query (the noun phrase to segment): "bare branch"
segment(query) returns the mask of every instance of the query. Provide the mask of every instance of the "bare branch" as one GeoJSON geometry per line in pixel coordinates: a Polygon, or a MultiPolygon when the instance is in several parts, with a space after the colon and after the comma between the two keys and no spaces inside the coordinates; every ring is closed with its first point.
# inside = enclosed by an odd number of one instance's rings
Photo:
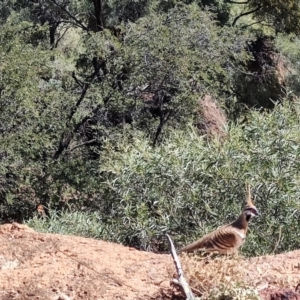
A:
{"type": "Polygon", "coordinates": [[[243,13],[242,13],[234,19],[233,23],[232,24],[233,28],[234,27],[237,21],[242,17],[253,13],[259,11],[262,7],[262,5],[258,6],[257,8],[247,12],[243,13]]]}
{"type": "Polygon", "coordinates": [[[74,70],[72,73],[72,77],[81,88],[83,87],[83,85],[78,79],[76,76],[74,70]]]}
{"type": "Polygon", "coordinates": [[[165,115],[161,109],[160,107],[160,122],[156,130],[155,139],[154,137],[153,146],[155,146],[156,145],[158,138],[163,128],[163,127],[168,120],[170,119],[171,115],[171,111],[167,111],[165,115]]]}
{"type": "Polygon", "coordinates": [[[66,33],[70,28],[71,27],[67,27],[57,40],[55,44],[55,48],[59,47],[58,46],[58,44],[63,37],[64,37],[66,33]]]}
{"type": "Polygon", "coordinates": [[[245,29],[252,26],[256,24],[260,24],[262,26],[267,26],[269,25],[265,25],[261,22],[263,21],[257,21],[250,24],[244,25],[240,28],[245,29]]]}
{"type": "Polygon", "coordinates": [[[96,139],[92,139],[92,140],[87,141],[79,144],[75,146],[68,150],[68,152],[70,152],[76,149],[77,148],[81,147],[82,146],[90,144],[96,141],[96,139]]]}
{"type": "Polygon", "coordinates": [[[66,9],[65,8],[64,6],[59,4],[56,0],[49,0],[50,2],[54,4],[67,14],[70,18],[76,22],[79,26],[80,27],[88,32],[89,32],[89,30],[84,24],[75,17],[66,9]]]}
{"type": "MultiPolygon", "coordinates": [[[[66,127],[68,127],[69,123],[73,117],[77,110],[80,105],[85,97],[86,94],[91,84],[96,77],[99,71],[100,66],[102,65],[96,67],[95,70],[89,77],[89,82],[87,82],[83,84],[81,94],[79,98],[76,103],[71,110],[66,122],[66,127]]],[[[72,133],[67,130],[62,134],[59,146],[53,157],[56,159],[60,156],[65,149],[67,149],[73,136],[73,133],[72,133]]],[[[75,75],[76,74],[73,74],[73,79],[75,75]]]]}
{"type": "Polygon", "coordinates": [[[173,243],[169,235],[167,234],[166,234],[171,250],[171,254],[175,265],[178,276],[178,280],[173,280],[173,282],[181,287],[187,299],[187,300],[191,300],[196,299],[192,292],[192,291],[184,277],[184,275],[181,264],[178,257],[173,243]]]}

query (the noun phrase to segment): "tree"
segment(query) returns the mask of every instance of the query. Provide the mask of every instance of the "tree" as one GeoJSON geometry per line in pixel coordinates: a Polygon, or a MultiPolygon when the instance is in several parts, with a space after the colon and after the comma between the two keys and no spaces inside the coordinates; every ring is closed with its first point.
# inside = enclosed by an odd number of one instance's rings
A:
{"type": "MultiPolygon", "coordinates": [[[[60,207],[65,205],[65,197],[71,197],[77,207],[87,200],[88,206],[101,207],[106,204],[98,196],[98,183],[106,180],[99,172],[104,145],[109,139],[114,151],[118,151],[119,141],[125,139],[130,142],[137,133],[144,132],[154,146],[159,145],[173,128],[185,128],[194,117],[199,98],[206,93],[214,94],[221,103],[232,96],[232,76],[237,70],[236,66],[248,59],[244,47],[248,38],[235,29],[221,28],[215,23],[213,14],[203,12],[197,4],[177,6],[164,12],[154,10],[132,23],[119,24],[123,35],[117,37],[107,28],[98,31],[86,30],[84,19],[74,16],[83,26],[68,15],[69,11],[76,11],[79,7],[64,6],[65,12],[55,4],[56,0],[48,0],[49,9],[57,9],[57,20],[68,23],[72,30],[66,32],[56,47],[49,47],[49,22],[43,23],[29,14],[23,15],[22,9],[12,9],[5,23],[1,25],[0,38],[1,111],[0,134],[0,164],[3,185],[2,202],[3,217],[11,215],[7,210],[19,203],[21,207],[34,207],[40,203],[45,206],[60,207]],[[76,40],[76,46],[72,46],[72,40],[76,40]]],[[[57,35],[63,29],[59,25],[57,35]]],[[[31,210],[23,216],[32,214],[31,210]]],[[[50,16],[56,11],[49,11],[50,16]]],[[[56,2],[60,5],[67,2],[56,2]]]]}
{"type": "Polygon", "coordinates": [[[261,1],[255,0],[240,1],[236,1],[226,0],[231,4],[243,6],[245,11],[241,13],[236,17],[234,19],[232,24],[234,27],[241,18],[248,15],[251,15],[255,18],[254,23],[258,22],[263,25],[270,26],[276,33],[281,32],[290,33],[294,33],[298,34],[300,31],[300,8],[298,0],[279,1],[275,0],[265,0],[261,1]]]}

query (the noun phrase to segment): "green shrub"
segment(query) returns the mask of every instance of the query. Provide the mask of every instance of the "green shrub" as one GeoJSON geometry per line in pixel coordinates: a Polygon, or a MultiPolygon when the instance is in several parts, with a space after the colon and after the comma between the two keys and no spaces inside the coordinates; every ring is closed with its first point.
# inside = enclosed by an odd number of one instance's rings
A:
{"type": "Polygon", "coordinates": [[[255,203],[262,215],[251,222],[247,239],[242,251],[245,255],[255,255],[281,252],[299,248],[300,203],[299,198],[299,173],[300,163],[299,159],[300,147],[299,122],[300,102],[291,103],[286,102],[283,106],[279,105],[270,113],[250,112],[248,124],[244,127],[232,125],[228,130],[228,138],[222,144],[216,140],[209,142],[198,136],[192,126],[185,132],[175,131],[161,146],[153,148],[142,134],[137,133],[130,146],[126,141],[120,142],[118,151],[112,151],[109,143],[104,147],[97,197],[94,201],[99,208],[98,212],[103,225],[110,234],[111,240],[149,250],[163,250],[167,246],[163,241],[163,235],[168,232],[179,246],[195,240],[219,226],[232,221],[240,214],[245,198],[245,183],[251,183],[255,203]]]}
{"type": "Polygon", "coordinates": [[[106,229],[104,224],[101,221],[101,217],[98,213],[89,214],[82,212],[78,211],[70,213],[70,212],[65,210],[58,212],[54,210],[50,210],[50,217],[47,219],[38,217],[37,215],[32,218],[28,221],[28,225],[32,227],[36,230],[40,232],[55,233],[67,235],[76,235],[89,237],[94,238],[104,238],[109,241],[109,233],[106,229]]]}

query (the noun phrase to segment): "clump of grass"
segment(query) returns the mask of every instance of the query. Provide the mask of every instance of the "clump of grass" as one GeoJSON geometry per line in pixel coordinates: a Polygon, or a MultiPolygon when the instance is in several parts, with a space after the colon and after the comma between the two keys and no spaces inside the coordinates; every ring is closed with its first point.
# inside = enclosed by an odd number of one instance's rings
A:
{"type": "Polygon", "coordinates": [[[251,300],[259,300],[261,299],[257,291],[254,289],[250,287],[245,286],[241,286],[238,284],[232,284],[230,288],[229,289],[227,285],[221,284],[218,288],[211,291],[207,297],[201,298],[204,300],[204,299],[215,300],[246,300],[244,299],[251,300]]]}
{"type": "Polygon", "coordinates": [[[27,222],[27,225],[33,228],[37,231],[45,233],[55,233],[67,235],[75,235],[93,238],[97,238],[110,239],[106,229],[104,225],[101,221],[101,217],[97,213],[75,212],[71,212],[66,210],[59,212],[54,210],[50,210],[50,218],[42,218],[38,216],[35,216],[27,222]]]}
{"type": "Polygon", "coordinates": [[[246,299],[251,300],[259,300],[259,294],[251,284],[247,278],[246,274],[245,261],[241,256],[230,257],[222,256],[215,257],[214,259],[204,257],[190,256],[183,254],[181,258],[183,268],[187,279],[193,291],[203,300],[207,299],[212,300],[219,300],[223,299],[234,300],[242,300],[246,299]]]}

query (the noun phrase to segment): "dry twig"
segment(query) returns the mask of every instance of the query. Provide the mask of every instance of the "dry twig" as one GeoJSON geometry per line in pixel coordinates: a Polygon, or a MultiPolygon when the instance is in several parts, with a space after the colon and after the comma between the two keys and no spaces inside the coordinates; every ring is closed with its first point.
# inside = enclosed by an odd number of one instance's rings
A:
{"type": "Polygon", "coordinates": [[[180,286],[183,291],[185,295],[187,300],[191,300],[196,299],[193,294],[185,278],[184,277],[183,269],[182,268],[178,257],[173,243],[169,235],[167,233],[166,236],[168,240],[170,246],[172,258],[173,258],[176,269],[178,275],[178,279],[173,279],[173,283],[174,283],[180,286]]]}

